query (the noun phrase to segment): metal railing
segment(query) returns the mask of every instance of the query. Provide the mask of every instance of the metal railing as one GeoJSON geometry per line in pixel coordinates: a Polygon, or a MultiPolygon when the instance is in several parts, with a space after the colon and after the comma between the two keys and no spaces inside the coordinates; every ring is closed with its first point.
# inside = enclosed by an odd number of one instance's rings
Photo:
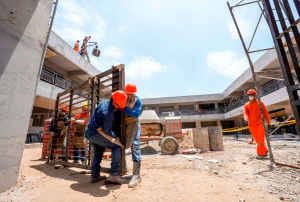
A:
{"type": "Polygon", "coordinates": [[[48,69],[47,67],[43,67],[41,74],[40,79],[46,82],[61,88],[67,90],[71,88],[73,86],[77,84],[77,83],[65,78],[61,75],[57,73],[52,70],[48,69]]]}
{"type": "Polygon", "coordinates": [[[158,113],[158,116],[161,117],[166,117],[179,116],[196,115],[202,115],[219,114],[223,114],[224,112],[224,110],[222,109],[203,109],[202,111],[196,110],[184,110],[177,112],[160,113],[158,113]]]}
{"type": "MultiPolygon", "coordinates": [[[[282,88],[285,87],[284,81],[277,81],[273,83],[260,89],[259,92],[261,96],[261,97],[265,96],[282,88]]],[[[242,97],[237,101],[232,104],[232,105],[225,107],[224,111],[225,113],[233,110],[237,108],[242,106],[249,101],[248,97],[245,95],[242,97]]]]}
{"type": "MultiPolygon", "coordinates": [[[[231,111],[242,106],[249,101],[248,97],[246,96],[242,96],[239,100],[233,103],[229,106],[228,106],[223,109],[203,109],[202,111],[196,110],[184,110],[177,112],[162,113],[158,113],[158,116],[161,117],[176,116],[195,115],[200,115],[219,114],[223,114],[227,112],[231,111]]],[[[276,81],[272,83],[266,86],[265,86],[259,90],[261,97],[265,96],[280,89],[285,87],[285,85],[284,81],[276,81]]],[[[295,82],[298,83],[296,78],[294,77],[295,82]]]]}

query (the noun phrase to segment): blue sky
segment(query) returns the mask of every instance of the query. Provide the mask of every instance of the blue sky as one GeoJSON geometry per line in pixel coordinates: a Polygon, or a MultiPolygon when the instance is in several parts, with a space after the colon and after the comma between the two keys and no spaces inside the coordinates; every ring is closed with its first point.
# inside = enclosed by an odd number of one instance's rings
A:
{"type": "MultiPolygon", "coordinates": [[[[85,35],[92,35],[91,41],[96,41],[102,54],[99,58],[91,56],[93,65],[102,71],[121,63],[125,64],[126,83],[131,82],[136,83],[138,90],[138,95],[142,98],[180,96],[189,95],[221,93],[240,75],[249,67],[245,54],[235,28],[227,6],[227,1],[221,0],[199,0],[195,1],[189,0],[159,0],[90,0],[86,1],[68,0],[60,0],[58,9],[54,24],[53,30],[68,43],[73,46],[77,39],[82,40],[85,35]]],[[[247,45],[249,43],[260,14],[259,6],[256,4],[233,9],[247,45]]],[[[263,18],[251,49],[259,49],[268,48],[273,45],[270,32],[263,18]]],[[[254,62],[259,58],[262,53],[251,55],[254,62]]],[[[232,6],[241,0],[230,0],[232,6]]]]}

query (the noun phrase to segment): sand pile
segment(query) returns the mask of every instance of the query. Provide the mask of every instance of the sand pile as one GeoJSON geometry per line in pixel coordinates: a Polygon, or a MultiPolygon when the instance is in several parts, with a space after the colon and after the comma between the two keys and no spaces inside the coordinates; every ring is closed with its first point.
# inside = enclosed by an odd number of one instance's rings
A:
{"type": "Polygon", "coordinates": [[[182,139],[179,142],[179,150],[191,149],[194,148],[193,135],[193,134],[192,130],[188,130],[187,133],[187,135],[183,135],[182,139]]]}

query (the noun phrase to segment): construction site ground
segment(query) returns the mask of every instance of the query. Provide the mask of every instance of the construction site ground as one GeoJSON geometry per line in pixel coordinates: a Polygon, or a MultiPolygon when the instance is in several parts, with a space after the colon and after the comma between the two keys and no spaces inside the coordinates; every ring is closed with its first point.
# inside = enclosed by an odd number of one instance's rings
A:
{"type": "MultiPolygon", "coordinates": [[[[41,160],[41,148],[24,149],[18,182],[16,186],[0,195],[0,201],[86,201],[203,201],[207,202],[212,201],[250,201],[300,201],[300,170],[286,167],[270,167],[270,160],[256,160],[256,145],[248,145],[249,136],[238,139],[225,135],[224,142],[225,151],[209,152],[195,155],[204,159],[188,159],[179,153],[175,155],[162,155],[157,142],[152,142],[148,145],[142,146],[142,166],[141,171],[142,181],[136,188],[128,188],[129,179],[122,185],[105,185],[103,181],[93,184],[89,183],[90,174],[78,174],[70,176],[72,172],[83,170],[69,167],[57,169],[41,160]],[[207,161],[213,159],[217,160],[217,163],[207,161]]],[[[300,166],[300,142],[272,141],[272,147],[275,158],[278,162],[291,164],[295,166],[300,166]]],[[[132,170],[131,154],[127,154],[126,157],[130,175],[132,170]]],[[[103,160],[102,166],[109,167],[110,161],[103,160]]]]}

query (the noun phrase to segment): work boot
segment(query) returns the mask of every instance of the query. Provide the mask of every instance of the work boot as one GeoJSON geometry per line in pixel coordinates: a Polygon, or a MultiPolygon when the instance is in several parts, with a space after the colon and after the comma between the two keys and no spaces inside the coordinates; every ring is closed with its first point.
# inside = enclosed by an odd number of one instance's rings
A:
{"type": "Polygon", "coordinates": [[[79,163],[79,160],[74,160],[73,163],[79,163]]]}
{"type": "Polygon", "coordinates": [[[266,151],[265,155],[262,157],[268,157],[268,151],[266,151]]]}
{"type": "Polygon", "coordinates": [[[90,183],[95,183],[104,179],[106,179],[106,176],[100,176],[96,178],[91,178],[90,181],[90,183]]]}
{"type": "Polygon", "coordinates": [[[258,156],[257,154],[256,159],[263,159],[263,156],[259,155],[258,156]]]}
{"type": "Polygon", "coordinates": [[[126,179],[119,178],[121,177],[118,175],[109,175],[109,178],[108,176],[107,181],[113,182],[118,184],[122,184],[125,183],[126,179]]]}
{"type": "Polygon", "coordinates": [[[129,188],[133,188],[138,185],[141,181],[142,179],[140,175],[140,172],[141,162],[133,162],[133,176],[128,186],[129,188]]]}

